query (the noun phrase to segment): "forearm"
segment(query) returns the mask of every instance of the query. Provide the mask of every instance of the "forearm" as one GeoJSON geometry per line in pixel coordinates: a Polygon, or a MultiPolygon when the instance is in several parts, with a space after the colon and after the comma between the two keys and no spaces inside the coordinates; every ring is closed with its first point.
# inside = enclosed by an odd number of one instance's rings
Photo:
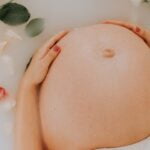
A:
{"type": "Polygon", "coordinates": [[[38,91],[36,87],[32,86],[27,86],[23,84],[22,84],[20,88],[20,90],[18,94],[17,102],[16,121],[16,150],[42,150],[42,143],[40,131],[40,120],[39,116],[38,99],[38,91]]]}
{"type": "Polygon", "coordinates": [[[55,44],[64,37],[68,32],[69,31],[64,31],[56,35],[45,43],[34,55],[32,60],[24,76],[20,90],[18,93],[17,103],[16,120],[16,149],[14,150],[41,150],[45,149],[42,144],[40,125],[39,110],[38,105],[39,107],[38,98],[38,93],[37,86],[41,84],[44,80],[49,70],[51,65],[60,52],[61,51],[60,47],[55,44]]]}

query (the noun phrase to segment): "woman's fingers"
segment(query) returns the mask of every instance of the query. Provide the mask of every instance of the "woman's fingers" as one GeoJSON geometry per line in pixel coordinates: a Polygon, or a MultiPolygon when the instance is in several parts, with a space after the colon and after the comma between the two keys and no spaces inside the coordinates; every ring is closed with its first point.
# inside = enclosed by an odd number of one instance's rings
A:
{"type": "Polygon", "coordinates": [[[121,26],[126,28],[132,31],[139,36],[150,46],[150,35],[149,31],[146,30],[138,26],[127,22],[115,20],[108,20],[101,23],[109,24],[113,24],[121,26]]]}
{"type": "Polygon", "coordinates": [[[127,22],[116,20],[107,20],[101,23],[110,24],[114,24],[122,26],[127,28],[131,30],[134,29],[135,25],[131,24],[127,22]]]}
{"type": "Polygon", "coordinates": [[[144,30],[138,26],[127,22],[115,20],[106,20],[108,21],[104,21],[103,23],[108,24],[113,24],[121,26],[133,31],[134,32],[140,36],[143,37],[143,32],[144,30]]]}
{"type": "Polygon", "coordinates": [[[52,63],[61,51],[61,48],[59,46],[55,45],[49,50],[49,51],[45,57],[42,59],[44,60],[42,60],[45,67],[48,68],[52,63]]]}
{"type": "Polygon", "coordinates": [[[59,41],[70,31],[64,31],[62,32],[61,32],[56,35],[46,42],[40,49],[37,53],[38,57],[41,59],[46,56],[50,49],[59,41]]]}
{"type": "Polygon", "coordinates": [[[60,51],[61,50],[60,47],[57,46],[57,42],[59,42],[68,32],[69,31],[64,31],[56,35],[44,44],[40,50],[36,53],[31,62],[26,72],[24,79],[26,81],[28,81],[28,84],[32,84],[37,85],[41,83],[45,78],[48,72],[49,67],[54,60],[56,58],[60,51]]]}
{"type": "Polygon", "coordinates": [[[148,45],[150,48],[150,31],[145,29],[145,30],[142,31],[142,37],[144,40],[148,45]]]}

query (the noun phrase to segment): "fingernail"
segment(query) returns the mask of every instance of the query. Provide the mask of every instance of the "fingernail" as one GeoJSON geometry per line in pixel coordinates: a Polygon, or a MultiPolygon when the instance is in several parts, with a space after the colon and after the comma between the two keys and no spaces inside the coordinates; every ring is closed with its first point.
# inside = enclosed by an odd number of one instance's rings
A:
{"type": "Polygon", "coordinates": [[[53,48],[54,51],[57,52],[57,53],[61,51],[61,48],[57,45],[56,44],[53,48]]]}
{"type": "Polygon", "coordinates": [[[136,27],[135,31],[138,32],[140,32],[142,30],[138,27],[136,27]]]}

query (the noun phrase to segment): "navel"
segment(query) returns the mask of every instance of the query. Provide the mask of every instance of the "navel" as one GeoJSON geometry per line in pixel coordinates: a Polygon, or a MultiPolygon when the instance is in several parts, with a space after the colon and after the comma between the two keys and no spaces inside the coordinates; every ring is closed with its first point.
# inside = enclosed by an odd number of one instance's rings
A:
{"type": "Polygon", "coordinates": [[[103,55],[103,57],[110,58],[111,58],[115,56],[115,50],[113,49],[104,49],[102,53],[103,55]]]}

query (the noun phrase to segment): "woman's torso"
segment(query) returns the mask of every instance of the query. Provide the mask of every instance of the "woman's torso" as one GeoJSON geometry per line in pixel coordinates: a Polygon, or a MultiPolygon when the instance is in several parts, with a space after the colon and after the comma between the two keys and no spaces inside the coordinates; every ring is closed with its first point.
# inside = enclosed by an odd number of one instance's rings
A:
{"type": "Polygon", "coordinates": [[[143,40],[133,33],[125,28],[113,25],[106,25],[102,24],[74,30],[70,33],[61,41],[57,44],[62,48],[62,51],[52,66],[44,83],[41,89],[40,100],[42,127],[44,139],[48,147],[53,150],[89,150],[101,147],[113,147],[131,144],[140,140],[148,136],[150,132],[150,50],[143,40]]]}

